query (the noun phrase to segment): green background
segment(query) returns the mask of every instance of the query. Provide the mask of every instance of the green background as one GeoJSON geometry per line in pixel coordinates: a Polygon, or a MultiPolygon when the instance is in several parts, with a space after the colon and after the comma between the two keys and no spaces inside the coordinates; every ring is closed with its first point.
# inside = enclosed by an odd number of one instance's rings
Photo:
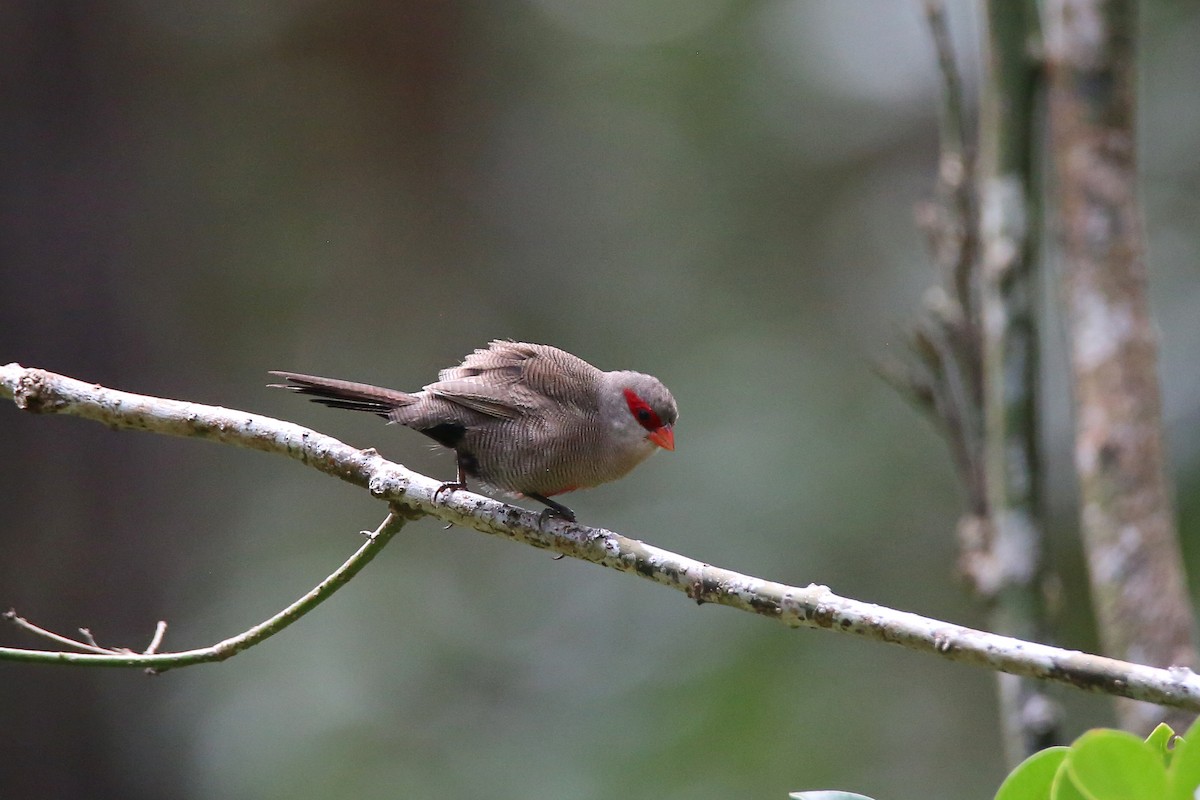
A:
{"type": "MultiPolygon", "coordinates": [[[[871,369],[897,354],[933,275],[912,210],[932,189],[937,146],[935,62],[917,2],[651,0],[460,3],[272,2],[74,3],[26,0],[0,8],[0,362],[17,361],[123,389],[261,412],[307,424],[441,478],[454,468],[420,436],[264,389],[267,369],[304,371],[413,389],[493,337],[553,343],[604,367],[650,371],[672,388],[681,410],[675,453],[660,454],[623,481],[569,498],[581,519],[714,564],[976,626],[986,622],[955,576],[953,531],[962,499],[943,442],[871,369]]],[[[1004,775],[990,673],[826,632],[792,631],[613,572],[427,521],[411,526],[343,593],[281,636],[229,662],[160,675],[0,664],[0,797],[113,798],[784,798],[789,790],[839,787],[891,800],[990,797],[1004,775]]],[[[104,428],[78,419],[26,416],[0,403],[0,604],[64,633],[87,625],[103,644],[144,647],[158,618],[170,621],[167,648],[199,647],[249,627],[310,588],[350,553],[385,511],[364,493],[274,456],[104,428]]],[[[1162,333],[1164,398],[1185,540],[1194,576],[1200,496],[1200,225],[1199,4],[1158,0],[1143,10],[1141,150],[1154,307],[1162,333]]],[[[1045,373],[1052,551],[1062,577],[1061,644],[1095,649],[1077,543],[1062,322],[1047,308],[1045,373]]],[[[955,39],[972,87],[980,67],[978,19],[953,2],[955,39]]],[[[1106,699],[1059,691],[1070,712],[1068,734],[1113,720],[1106,699]]],[[[38,645],[12,630],[3,644],[38,645]]]]}

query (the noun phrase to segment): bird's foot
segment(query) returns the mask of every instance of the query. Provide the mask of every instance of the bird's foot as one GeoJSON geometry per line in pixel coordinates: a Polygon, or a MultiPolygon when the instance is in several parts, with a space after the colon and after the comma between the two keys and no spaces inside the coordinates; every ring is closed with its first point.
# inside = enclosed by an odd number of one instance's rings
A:
{"type": "Polygon", "coordinates": [[[554,518],[567,519],[567,521],[574,522],[574,519],[565,517],[549,507],[541,511],[538,518],[538,528],[540,529],[544,528],[545,524],[549,519],[554,518]]]}
{"type": "Polygon", "coordinates": [[[435,504],[443,492],[451,492],[462,489],[467,489],[466,483],[462,481],[451,481],[440,484],[433,494],[432,499],[435,504]]]}
{"type": "MultiPolygon", "coordinates": [[[[466,483],[460,480],[441,483],[433,494],[432,499],[435,504],[443,492],[452,492],[461,489],[467,489],[466,483]]],[[[448,530],[455,524],[452,522],[446,525],[442,530],[448,530]]]]}
{"type": "Polygon", "coordinates": [[[526,494],[525,496],[544,504],[548,507],[543,510],[539,516],[539,528],[543,527],[546,521],[552,517],[557,517],[571,523],[576,522],[576,517],[574,513],[571,509],[544,496],[535,494],[526,494]]]}

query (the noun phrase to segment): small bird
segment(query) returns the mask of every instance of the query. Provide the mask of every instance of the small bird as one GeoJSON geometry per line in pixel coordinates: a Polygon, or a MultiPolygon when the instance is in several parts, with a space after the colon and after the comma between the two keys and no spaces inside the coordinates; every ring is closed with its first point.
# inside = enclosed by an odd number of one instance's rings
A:
{"type": "Polygon", "coordinates": [[[657,449],[674,450],[674,425],[678,416],[675,398],[657,378],[633,371],[602,371],[581,359],[553,346],[497,340],[467,356],[459,366],[440,371],[437,381],[411,393],[366,384],[282,371],[270,372],[289,382],[271,386],[289,389],[330,407],[373,413],[420,432],[456,453],[457,479],[439,486],[438,493],[465,487],[468,476],[495,490],[520,495],[547,505],[542,517],[553,515],[575,522],[575,512],[550,498],[577,489],[590,488],[623,477],[657,449]]]}

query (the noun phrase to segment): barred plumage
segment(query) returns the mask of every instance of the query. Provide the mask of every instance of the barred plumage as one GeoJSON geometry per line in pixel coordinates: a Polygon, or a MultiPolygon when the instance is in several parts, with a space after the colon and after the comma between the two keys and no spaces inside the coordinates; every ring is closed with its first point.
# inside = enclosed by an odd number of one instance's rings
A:
{"type": "Polygon", "coordinates": [[[560,349],[544,345],[497,340],[467,356],[460,365],[440,371],[438,380],[414,394],[365,384],[288,372],[271,372],[289,381],[284,387],[331,407],[374,413],[418,431],[457,452],[458,480],[444,488],[462,486],[470,475],[489,487],[539,500],[558,515],[574,521],[574,513],[549,497],[577,489],[589,488],[624,476],[659,447],[674,450],[673,427],[677,418],[676,402],[664,385],[652,376],[630,371],[605,372],[560,349]]]}

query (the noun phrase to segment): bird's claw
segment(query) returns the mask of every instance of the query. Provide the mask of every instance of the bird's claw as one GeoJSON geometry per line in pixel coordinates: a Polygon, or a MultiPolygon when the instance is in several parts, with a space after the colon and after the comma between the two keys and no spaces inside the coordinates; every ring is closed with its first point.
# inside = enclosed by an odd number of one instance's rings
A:
{"type": "Polygon", "coordinates": [[[538,525],[539,529],[543,528],[546,522],[551,518],[558,518],[570,523],[575,523],[576,519],[575,514],[568,509],[564,510],[558,508],[548,507],[539,512],[538,525]]]}
{"type": "Polygon", "coordinates": [[[443,492],[452,492],[458,490],[467,488],[466,483],[459,481],[451,481],[440,484],[433,494],[432,500],[435,504],[443,492]]]}
{"type": "Polygon", "coordinates": [[[545,522],[551,517],[557,517],[571,523],[576,523],[576,518],[575,513],[569,508],[540,494],[530,493],[525,493],[525,497],[544,504],[546,507],[539,516],[539,520],[538,525],[539,529],[543,527],[545,522]]]}

